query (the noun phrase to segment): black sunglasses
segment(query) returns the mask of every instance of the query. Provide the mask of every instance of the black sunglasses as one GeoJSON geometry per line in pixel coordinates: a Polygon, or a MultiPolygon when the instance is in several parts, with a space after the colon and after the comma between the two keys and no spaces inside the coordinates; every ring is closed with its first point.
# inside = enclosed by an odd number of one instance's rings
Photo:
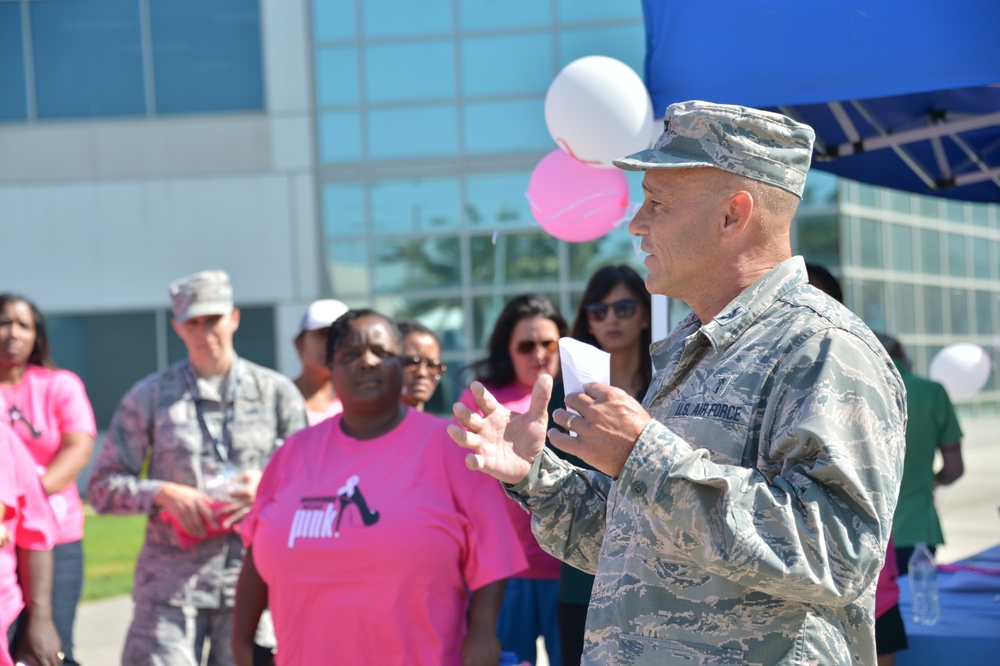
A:
{"type": "Polygon", "coordinates": [[[635,315],[637,306],[637,302],[633,299],[621,299],[610,305],[603,303],[591,303],[584,306],[588,318],[592,321],[602,321],[606,319],[609,309],[613,309],[616,318],[621,319],[629,319],[635,315]]]}
{"type": "Polygon", "coordinates": [[[441,374],[447,371],[447,364],[418,356],[403,356],[402,361],[403,367],[407,369],[415,369],[422,366],[435,373],[440,377],[441,374]]]}
{"type": "Polygon", "coordinates": [[[536,342],[532,340],[523,340],[516,343],[514,348],[517,353],[523,355],[528,355],[534,353],[537,347],[541,347],[549,353],[554,353],[558,351],[558,340],[548,340],[536,342]]]}

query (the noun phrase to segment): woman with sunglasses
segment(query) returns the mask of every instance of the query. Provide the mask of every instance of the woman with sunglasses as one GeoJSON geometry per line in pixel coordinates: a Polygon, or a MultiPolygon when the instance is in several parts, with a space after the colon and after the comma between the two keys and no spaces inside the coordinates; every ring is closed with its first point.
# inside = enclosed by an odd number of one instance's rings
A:
{"type": "Polygon", "coordinates": [[[402,362],[404,374],[404,381],[401,402],[423,412],[426,404],[434,394],[440,381],[448,366],[441,362],[441,346],[440,341],[434,332],[419,322],[411,320],[397,322],[403,336],[402,347],[402,362]]]}
{"type": "MultiPolygon", "coordinates": [[[[649,350],[651,342],[651,299],[641,276],[628,265],[605,266],[593,274],[584,290],[570,336],[610,353],[610,383],[641,401],[652,378],[652,364],[649,350]]],[[[594,576],[562,562],[559,583],[559,618],[563,665],[578,665],[581,661],[587,612],[594,576]]],[[[557,382],[549,405],[550,413],[563,405],[563,386],[557,382]]],[[[576,457],[554,449],[558,455],[585,469],[593,469],[576,457]]]]}
{"type": "Polygon", "coordinates": [[[75,481],[89,461],[96,432],[95,418],[82,382],[74,373],[56,368],[49,354],[49,344],[43,315],[33,303],[25,297],[12,294],[0,294],[0,416],[6,420],[34,459],[42,484],[56,519],[56,544],[53,550],[54,569],[52,591],[53,618],[65,653],[65,663],[74,664],[72,631],[83,580],[83,508],[75,481]]]}
{"type": "MultiPolygon", "coordinates": [[[[542,374],[558,377],[560,368],[558,340],[569,332],[567,323],[551,300],[542,295],[530,293],[513,298],[501,311],[488,342],[488,357],[470,366],[475,379],[483,383],[501,405],[515,412],[525,412],[530,404],[532,387],[542,374]]],[[[536,662],[536,639],[542,635],[551,665],[561,664],[561,651],[558,633],[558,585],[560,562],[542,550],[531,532],[530,515],[510,500],[507,507],[529,565],[528,569],[508,580],[497,630],[505,651],[515,652],[520,660],[536,662]]],[[[473,410],[479,411],[470,390],[466,389],[458,400],[473,410]]]]}

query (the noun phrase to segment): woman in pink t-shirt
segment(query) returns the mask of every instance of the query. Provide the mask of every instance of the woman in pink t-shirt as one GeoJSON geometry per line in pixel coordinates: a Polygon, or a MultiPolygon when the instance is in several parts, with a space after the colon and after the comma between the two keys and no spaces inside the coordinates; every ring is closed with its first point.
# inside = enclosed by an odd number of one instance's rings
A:
{"type": "Polygon", "coordinates": [[[242,666],[251,666],[254,630],[265,606],[271,609],[277,640],[276,663],[283,664],[498,664],[501,652],[495,629],[505,579],[527,566],[504,508],[506,501],[499,485],[465,468],[465,455],[447,436],[448,421],[400,404],[403,379],[399,330],[391,320],[370,310],[352,310],[336,321],[326,348],[334,386],[345,408],[342,413],[289,437],[273,456],[262,476],[253,510],[240,525],[247,551],[237,587],[232,637],[234,658],[242,666]]]}
{"type": "MultiPolygon", "coordinates": [[[[558,376],[560,368],[558,339],[568,334],[567,323],[551,300],[541,294],[524,294],[508,302],[498,317],[489,340],[487,358],[471,366],[475,379],[483,383],[501,405],[515,413],[527,411],[535,381],[543,374],[558,376]]],[[[531,516],[512,500],[506,506],[517,531],[529,568],[508,582],[498,624],[498,632],[505,651],[516,653],[519,659],[536,662],[536,639],[543,635],[549,662],[555,665],[562,664],[558,620],[558,584],[561,562],[541,549],[531,531],[531,516]]],[[[470,392],[467,388],[458,400],[474,411],[479,411],[470,392]]]]}
{"type": "Polygon", "coordinates": [[[0,414],[10,425],[34,460],[56,521],[56,545],[53,550],[54,570],[52,591],[54,619],[66,657],[66,663],[73,664],[73,625],[83,579],[82,539],[84,522],[81,499],[76,486],[76,479],[89,462],[96,430],[93,412],[81,380],[72,372],[57,369],[51,358],[44,318],[36,306],[26,298],[11,294],[0,294],[0,414]]]}

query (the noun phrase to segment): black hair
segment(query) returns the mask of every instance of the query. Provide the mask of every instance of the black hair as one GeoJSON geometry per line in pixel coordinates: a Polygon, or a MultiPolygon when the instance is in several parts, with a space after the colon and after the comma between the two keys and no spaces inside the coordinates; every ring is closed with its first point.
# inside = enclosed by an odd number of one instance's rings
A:
{"type": "Polygon", "coordinates": [[[828,269],[820,265],[807,262],[805,265],[807,272],[809,283],[816,287],[842,304],[844,303],[843,293],[839,282],[828,269]]]}
{"type": "Polygon", "coordinates": [[[514,298],[506,304],[496,321],[487,346],[488,357],[469,366],[466,370],[473,373],[476,380],[498,387],[510,385],[516,380],[516,374],[509,350],[509,344],[515,327],[522,319],[534,317],[544,317],[556,324],[560,338],[568,335],[568,325],[556,306],[548,297],[537,293],[527,293],[514,298]]]}
{"type": "Polygon", "coordinates": [[[22,295],[11,293],[2,293],[0,297],[0,309],[4,308],[9,303],[25,303],[31,311],[35,330],[35,342],[28,359],[28,363],[56,370],[57,366],[50,356],[49,341],[44,316],[34,303],[22,295]]]}
{"type": "Polygon", "coordinates": [[[404,338],[411,333],[417,333],[431,336],[437,342],[439,346],[441,345],[439,337],[433,330],[416,320],[399,320],[397,323],[401,336],[404,338]]]}
{"type": "Polygon", "coordinates": [[[380,318],[387,322],[398,345],[401,344],[402,336],[399,327],[393,319],[372,309],[364,308],[349,310],[331,324],[327,337],[326,352],[326,361],[328,365],[332,362],[342,339],[349,330],[354,321],[363,317],[371,316],[380,318]]]}
{"type": "Polygon", "coordinates": [[[574,338],[600,348],[597,338],[589,331],[586,309],[587,304],[601,302],[618,284],[624,284],[644,312],[650,322],[650,326],[643,330],[640,337],[641,359],[639,371],[643,386],[648,386],[652,377],[652,363],[649,350],[652,339],[651,297],[642,278],[632,267],[623,264],[603,267],[594,273],[588,282],[581,299],[570,335],[574,338]]]}

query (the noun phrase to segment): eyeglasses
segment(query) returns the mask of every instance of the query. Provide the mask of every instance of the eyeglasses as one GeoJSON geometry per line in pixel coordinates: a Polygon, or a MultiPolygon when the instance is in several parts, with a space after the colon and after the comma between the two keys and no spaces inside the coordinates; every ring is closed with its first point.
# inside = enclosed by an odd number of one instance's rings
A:
{"type": "Polygon", "coordinates": [[[528,355],[534,353],[537,347],[542,347],[547,353],[556,353],[558,350],[558,340],[547,340],[538,342],[531,340],[523,340],[516,343],[514,348],[517,353],[523,355],[528,355]]]}
{"type": "Polygon", "coordinates": [[[601,302],[587,304],[585,308],[588,318],[592,321],[602,321],[606,319],[609,309],[613,309],[616,318],[621,319],[628,319],[634,316],[636,312],[637,304],[634,299],[621,299],[610,305],[601,302]]]}
{"type": "Polygon", "coordinates": [[[403,356],[402,361],[403,367],[408,370],[414,370],[423,367],[431,371],[436,374],[438,378],[447,371],[448,365],[439,361],[424,358],[419,356],[403,356]]]}

